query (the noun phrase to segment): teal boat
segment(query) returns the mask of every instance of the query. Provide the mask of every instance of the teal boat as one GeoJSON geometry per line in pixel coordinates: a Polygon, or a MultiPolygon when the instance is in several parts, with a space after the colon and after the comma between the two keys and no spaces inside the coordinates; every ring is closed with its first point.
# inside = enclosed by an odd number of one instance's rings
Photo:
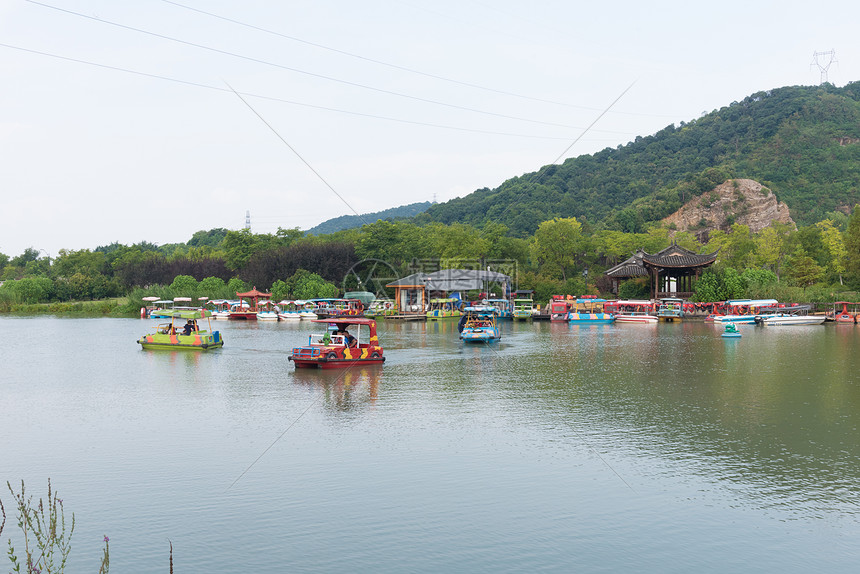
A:
{"type": "Polygon", "coordinates": [[[736,324],[730,322],[725,324],[725,329],[721,336],[725,338],[740,338],[741,334],[736,324]]]}
{"type": "Polygon", "coordinates": [[[460,339],[466,342],[488,343],[489,342],[500,340],[501,334],[496,321],[497,311],[495,307],[487,305],[467,307],[464,310],[464,314],[459,323],[458,328],[460,332],[460,339]]]}
{"type": "Polygon", "coordinates": [[[657,316],[660,321],[673,322],[680,322],[683,318],[683,299],[679,298],[661,298],[657,311],[657,316]]]}
{"type": "Polygon", "coordinates": [[[573,309],[568,315],[568,321],[572,324],[608,324],[615,321],[615,314],[604,312],[604,305],[608,300],[592,297],[576,299],[573,309]]]}
{"type": "Polygon", "coordinates": [[[529,320],[533,318],[534,312],[534,301],[530,298],[516,298],[514,301],[514,307],[512,315],[514,320],[529,320]]]}
{"type": "Polygon", "coordinates": [[[430,307],[426,314],[426,320],[459,319],[463,314],[459,307],[462,302],[456,298],[435,298],[430,300],[430,307]]]}
{"type": "Polygon", "coordinates": [[[496,317],[499,319],[507,319],[509,320],[513,318],[513,306],[510,300],[506,299],[489,299],[484,301],[485,304],[495,308],[496,310],[496,317]]]}

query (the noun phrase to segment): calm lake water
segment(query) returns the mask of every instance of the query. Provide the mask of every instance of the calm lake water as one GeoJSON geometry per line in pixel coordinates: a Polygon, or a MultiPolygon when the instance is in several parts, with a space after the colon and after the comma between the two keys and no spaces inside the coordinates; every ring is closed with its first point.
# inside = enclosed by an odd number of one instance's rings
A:
{"type": "MultiPolygon", "coordinates": [[[[743,327],[741,340],[722,340],[717,327],[701,323],[587,326],[505,323],[500,344],[467,347],[458,341],[455,323],[379,323],[386,366],[338,372],[296,371],[286,359],[290,349],[319,328],[307,323],[217,322],[227,346],[209,353],[142,351],[136,342],[156,321],[0,317],[0,480],[26,484],[30,494],[45,496],[48,477],[77,521],[68,572],[97,572],[103,534],[110,536],[112,572],[167,573],[170,540],[177,572],[728,572],[732,571],[857,572],[860,553],[860,326],[743,327]]],[[[11,494],[0,490],[9,518],[2,542],[15,533],[11,494]]]]}

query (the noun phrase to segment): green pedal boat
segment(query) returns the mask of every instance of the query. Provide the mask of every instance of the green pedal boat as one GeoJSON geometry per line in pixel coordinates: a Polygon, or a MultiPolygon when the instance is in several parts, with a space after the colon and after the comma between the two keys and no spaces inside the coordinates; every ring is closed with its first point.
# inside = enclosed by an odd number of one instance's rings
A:
{"type": "Polygon", "coordinates": [[[212,331],[210,318],[212,312],[202,309],[187,309],[176,309],[169,311],[170,322],[157,325],[155,333],[145,335],[138,340],[143,349],[173,349],[206,350],[223,347],[223,339],[219,331],[212,331]],[[198,321],[206,318],[208,330],[199,329],[198,321]]]}

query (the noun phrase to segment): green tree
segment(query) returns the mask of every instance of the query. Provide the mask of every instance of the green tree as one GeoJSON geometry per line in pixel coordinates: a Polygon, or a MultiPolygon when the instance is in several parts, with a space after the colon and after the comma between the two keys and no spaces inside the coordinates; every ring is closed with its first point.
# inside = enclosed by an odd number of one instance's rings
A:
{"type": "Polygon", "coordinates": [[[656,253],[664,249],[670,245],[669,230],[662,227],[656,226],[651,228],[644,234],[640,234],[642,246],[645,251],[651,253],[656,253]]]}
{"type": "Polygon", "coordinates": [[[52,267],[52,276],[57,277],[69,277],[77,273],[89,276],[100,274],[108,273],[109,269],[106,256],[104,252],[97,251],[93,252],[88,249],[84,249],[76,251],[70,251],[65,249],[61,249],[57,257],[53,262],[52,267]]]}
{"type": "Polygon", "coordinates": [[[696,283],[694,288],[695,294],[694,299],[698,302],[715,302],[724,300],[721,283],[716,273],[712,270],[708,268],[702,275],[696,283]]]}
{"type": "Polygon", "coordinates": [[[178,296],[194,297],[198,288],[198,282],[194,277],[187,275],[177,275],[169,287],[174,294],[178,296]]]}
{"type": "Polygon", "coordinates": [[[23,253],[13,258],[10,262],[11,266],[19,267],[23,268],[29,262],[34,262],[39,259],[40,250],[30,247],[25,249],[23,253]]]}
{"type": "Polygon", "coordinates": [[[284,228],[278,227],[275,235],[283,246],[288,246],[301,239],[305,236],[305,233],[300,229],[298,227],[285,229],[284,228]]]}
{"type": "Polygon", "coordinates": [[[228,281],[227,285],[227,289],[229,293],[229,298],[234,298],[238,292],[249,292],[250,286],[246,282],[242,280],[237,277],[233,277],[228,281]]]}
{"type": "Polygon", "coordinates": [[[224,281],[224,280],[219,277],[205,277],[197,286],[197,293],[210,298],[230,298],[227,291],[227,286],[224,281]]]}
{"type": "Polygon", "coordinates": [[[734,268],[727,267],[722,270],[721,284],[722,283],[722,300],[744,298],[746,293],[746,283],[734,268]]]}
{"type": "Polygon", "coordinates": [[[679,232],[674,235],[673,239],[677,245],[696,253],[700,252],[703,246],[694,235],[688,232],[679,232]]]}
{"type": "Polygon", "coordinates": [[[390,263],[402,261],[400,228],[397,224],[384,220],[378,220],[374,223],[365,225],[361,229],[361,234],[355,246],[356,254],[360,259],[379,259],[390,263]]]}
{"type": "Polygon", "coordinates": [[[847,249],[844,242],[842,233],[836,228],[831,220],[827,219],[817,223],[816,226],[820,229],[821,239],[824,246],[830,255],[829,269],[838,276],[840,284],[843,284],[843,275],[846,270],[847,249]]]}
{"type": "Polygon", "coordinates": [[[337,286],[325,280],[315,273],[311,273],[296,284],[294,294],[295,298],[300,299],[328,298],[337,297],[339,293],[337,286]]]}
{"type": "Polygon", "coordinates": [[[281,280],[277,280],[273,282],[271,287],[270,292],[272,296],[272,300],[276,302],[283,300],[288,299],[290,294],[289,289],[289,285],[285,281],[281,280]]]}
{"type": "Polygon", "coordinates": [[[622,282],[618,289],[618,295],[619,299],[645,299],[650,297],[650,282],[646,279],[629,279],[622,282]]]}
{"type": "Polygon", "coordinates": [[[846,273],[852,285],[856,288],[860,285],[860,204],[855,206],[848,223],[848,226],[844,235],[844,243],[846,250],[846,273]]]}
{"type": "Polygon", "coordinates": [[[249,228],[244,228],[238,231],[228,231],[223,241],[223,246],[225,253],[225,260],[227,267],[233,271],[237,271],[243,268],[252,255],[263,250],[271,243],[266,236],[254,235],[249,228]]]}
{"type": "Polygon", "coordinates": [[[19,303],[30,304],[40,303],[49,301],[53,294],[53,283],[49,278],[42,276],[36,277],[27,277],[17,280],[6,280],[0,289],[1,289],[12,295],[13,300],[19,303]]]}
{"type": "Polygon", "coordinates": [[[491,246],[489,241],[481,235],[481,231],[473,226],[460,223],[455,223],[451,225],[433,224],[426,227],[432,246],[432,255],[441,259],[443,267],[457,266],[457,260],[464,260],[473,261],[487,257],[491,246]]]}
{"type": "Polygon", "coordinates": [[[214,228],[204,232],[203,230],[195,232],[187,243],[188,246],[195,247],[204,246],[217,247],[222,243],[228,232],[228,230],[224,228],[214,228]]]}
{"type": "Polygon", "coordinates": [[[582,253],[583,237],[580,224],[575,217],[569,218],[555,218],[541,223],[536,231],[532,241],[532,256],[540,267],[549,267],[548,271],[559,273],[564,281],[574,272],[578,254],[582,253]]]}
{"type": "Polygon", "coordinates": [[[762,230],[755,238],[755,247],[753,259],[753,264],[760,267],[772,269],[778,280],[781,269],[783,259],[785,255],[784,251],[785,241],[785,231],[773,225],[762,230]]]}
{"type": "Polygon", "coordinates": [[[824,274],[824,270],[811,256],[810,258],[799,244],[795,251],[788,260],[786,267],[786,275],[791,283],[799,287],[807,287],[818,281],[824,274]]]}
{"type": "Polygon", "coordinates": [[[752,262],[756,247],[756,244],[752,237],[748,226],[739,224],[734,224],[731,228],[731,232],[727,234],[723,252],[721,254],[721,262],[728,267],[739,268],[746,268],[752,266],[752,262]]]}

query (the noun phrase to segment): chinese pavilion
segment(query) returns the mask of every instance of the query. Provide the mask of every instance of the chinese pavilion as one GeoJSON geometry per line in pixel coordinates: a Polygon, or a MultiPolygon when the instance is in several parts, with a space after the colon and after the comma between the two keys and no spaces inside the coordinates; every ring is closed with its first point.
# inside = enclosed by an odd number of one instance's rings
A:
{"type": "Polygon", "coordinates": [[[645,276],[651,277],[651,298],[674,297],[688,298],[692,296],[694,283],[701,275],[702,271],[715,262],[718,251],[708,254],[697,254],[674,243],[656,254],[649,254],[640,249],[630,258],[606,271],[606,275],[613,279],[613,290],[617,295],[619,280],[645,276]]]}

